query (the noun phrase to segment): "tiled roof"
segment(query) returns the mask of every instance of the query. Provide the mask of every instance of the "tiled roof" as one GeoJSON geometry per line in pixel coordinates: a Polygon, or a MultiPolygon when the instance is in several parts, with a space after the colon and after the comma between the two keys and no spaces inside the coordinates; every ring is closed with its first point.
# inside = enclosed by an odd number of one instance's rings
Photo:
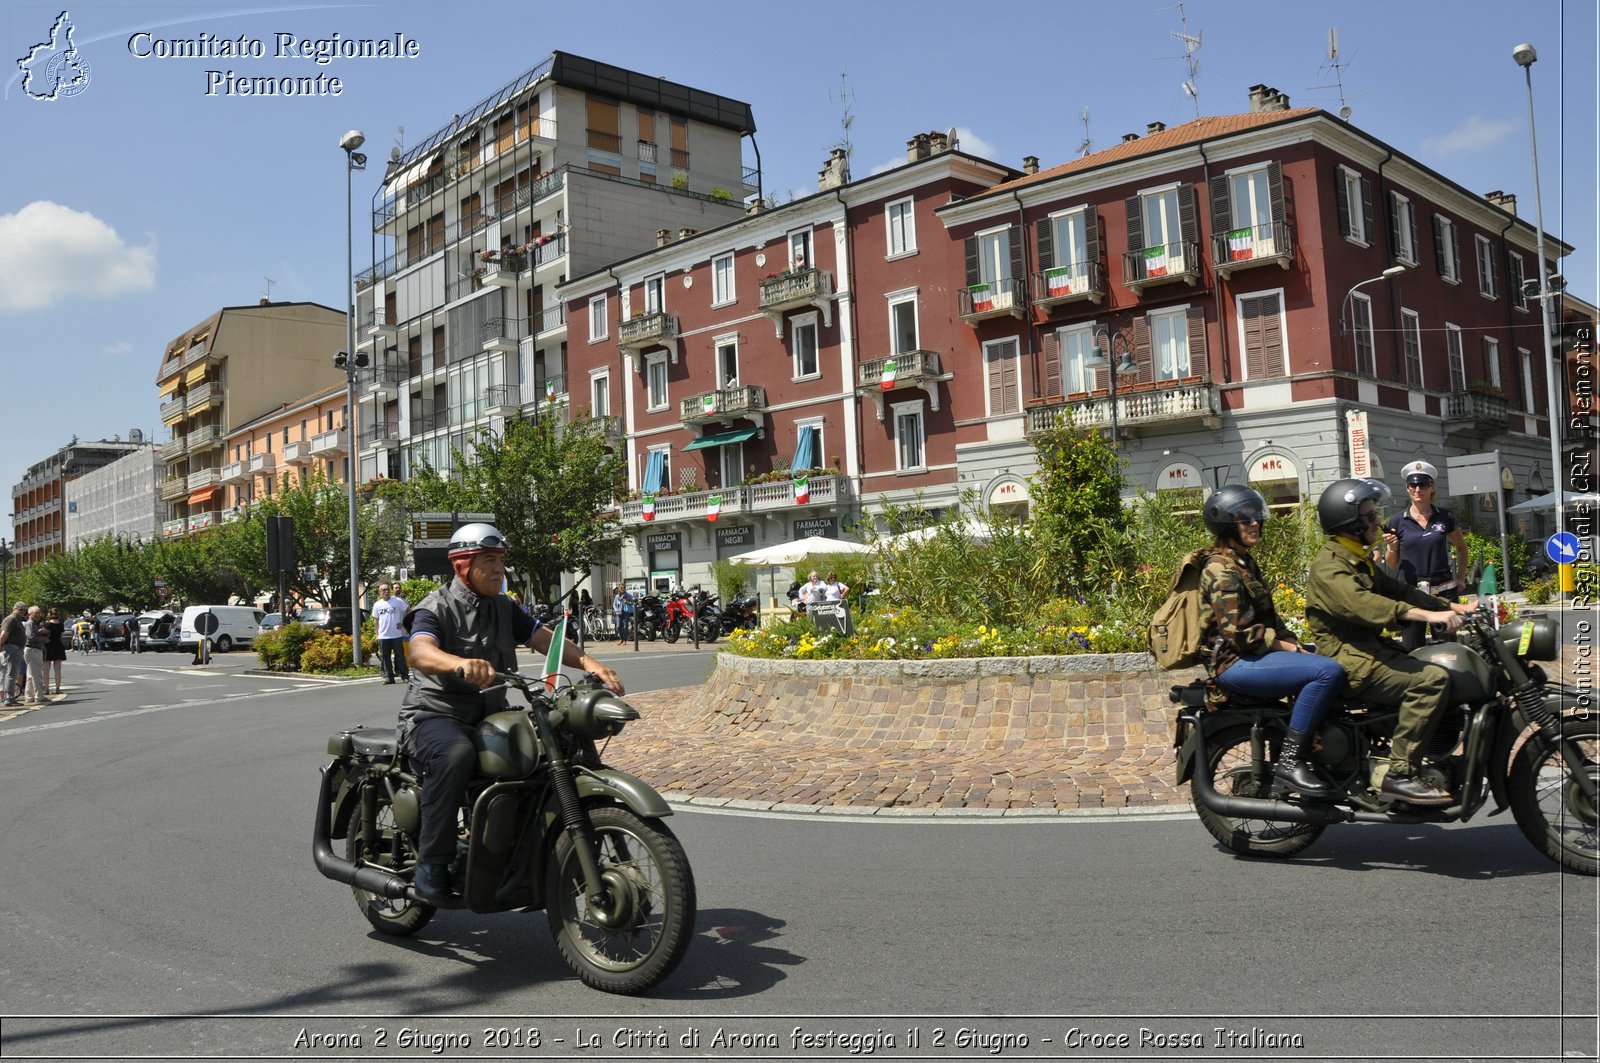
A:
{"type": "Polygon", "coordinates": [[[1310,107],[1278,111],[1255,112],[1199,118],[1166,130],[1121,143],[1090,155],[998,185],[968,197],[968,202],[996,195],[1002,195],[1032,184],[1192,144],[1211,140],[1317,114],[1322,109],[1310,107]]]}

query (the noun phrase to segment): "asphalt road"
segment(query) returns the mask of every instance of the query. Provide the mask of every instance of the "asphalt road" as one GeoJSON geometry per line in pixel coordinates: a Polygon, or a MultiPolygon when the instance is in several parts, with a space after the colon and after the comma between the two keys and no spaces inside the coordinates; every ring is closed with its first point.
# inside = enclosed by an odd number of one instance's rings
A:
{"type": "MultiPolygon", "coordinates": [[[[1460,828],[1339,827],[1293,862],[1253,862],[1224,855],[1187,811],[1153,816],[926,822],[684,812],[669,820],[692,858],[700,899],[697,941],[680,970],[646,999],[611,998],[584,988],[556,958],[542,915],[442,913],[414,940],[373,934],[345,888],[316,875],[308,852],[314,788],[327,734],[355,722],[388,723],[398,690],[373,683],[315,683],[241,674],[244,654],[199,672],[169,654],[68,661],[69,700],[0,725],[0,1057],[33,1058],[854,1058],[1069,1058],[1595,1058],[1596,881],[1558,873],[1523,841],[1508,816],[1460,828]]],[[[622,660],[623,678],[633,690],[699,681],[709,656],[679,652],[622,660]]]]}

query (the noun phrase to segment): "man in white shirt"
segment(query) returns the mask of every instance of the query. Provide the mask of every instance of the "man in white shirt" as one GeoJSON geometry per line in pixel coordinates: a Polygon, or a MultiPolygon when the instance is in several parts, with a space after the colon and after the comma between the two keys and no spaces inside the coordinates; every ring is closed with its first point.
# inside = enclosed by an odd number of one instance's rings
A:
{"type": "Polygon", "coordinates": [[[407,637],[404,623],[409,603],[397,595],[391,596],[391,585],[381,582],[372,609],[378,642],[380,666],[384,684],[393,684],[397,675],[400,680],[409,683],[410,676],[403,644],[407,637]]]}

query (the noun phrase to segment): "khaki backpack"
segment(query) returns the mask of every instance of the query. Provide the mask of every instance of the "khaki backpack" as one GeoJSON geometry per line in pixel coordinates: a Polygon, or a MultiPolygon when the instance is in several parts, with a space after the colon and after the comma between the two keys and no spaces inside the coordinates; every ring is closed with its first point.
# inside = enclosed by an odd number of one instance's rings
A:
{"type": "Polygon", "coordinates": [[[1148,625],[1148,643],[1150,652],[1160,666],[1168,670],[1188,668],[1203,663],[1207,651],[1202,641],[1204,623],[1201,612],[1200,576],[1212,552],[1208,547],[1190,552],[1184,556],[1174,577],[1166,600],[1154,613],[1148,625]]]}

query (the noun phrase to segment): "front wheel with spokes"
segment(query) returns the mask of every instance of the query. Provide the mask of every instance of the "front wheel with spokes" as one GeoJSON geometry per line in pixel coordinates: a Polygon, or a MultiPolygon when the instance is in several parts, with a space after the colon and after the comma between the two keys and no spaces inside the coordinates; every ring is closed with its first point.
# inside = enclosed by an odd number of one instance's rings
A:
{"type": "Polygon", "coordinates": [[[563,831],[556,842],[547,880],[546,907],[549,926],[561,956],[586,985],[611,993],[636,994],[654,987],[677,967],[692,940],[696,903],[693,878],[684,849],[669,828],[656,819],[644,819],[621,807],[607,806],[589,809],[605,896],[598,903],[590,903],[571,831],[563,831]]]}
{"type": "Polygon", "coordinates": [[[1513,761],[1509,776],[1508,791],[1514,818],[1527,839],[1543,853],[1570,870],[1594,876],[1600,868],[1600,848],[1597,844],[1597,810],[1595,801],[1586,795],[1575,772],[1586,773],[1589,779],[1600,783],[1600,726],[1592,714],[1588,718],[1568,717],[1561,722],[1562,738],[1576,750],[1580,764],[1575,768],[1567,762],[1559,748],[1546,746],[1532,739],[1525,742],[1513,761]]]}

